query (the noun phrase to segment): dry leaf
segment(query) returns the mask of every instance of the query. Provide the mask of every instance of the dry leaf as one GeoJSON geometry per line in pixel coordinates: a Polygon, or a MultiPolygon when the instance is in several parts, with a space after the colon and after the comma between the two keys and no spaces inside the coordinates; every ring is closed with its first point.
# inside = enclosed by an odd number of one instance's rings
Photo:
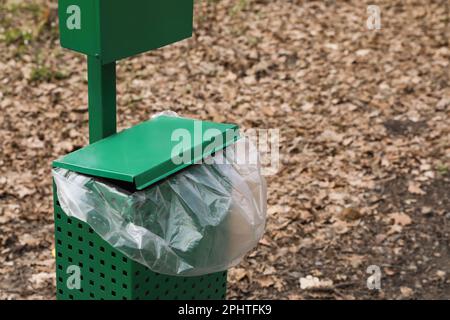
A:
{"type": "Polygon", "coordinates": [[[336,220],[333,224],[332,226],[336,233],[340,234],[344,234],[348,232],[350,229],[350,224],[344,221],[340,220],[336,220]]]}
{"type": "Polygon", "coordinates": [[[48,273],[46,272],[40,272],[42,273],[34,274],[33,274],[29,280],[31,283],[38,287],[40,287],[45,283],[49,281],[53,281],[55,278],[55,273],[53,272],[48,273]]]}
{"type": "Polygon", "coordinates": [[[15,193],[16,193],[19,199],[22,199],[33,194],[34,194],[35,190],[29,188],[23,185],[18,185],[13,189],[15,189],[15,193]]]}
{"type": "Polygon", "coordinates": [[[343,219],[347,221],[352,221],[360,219],[362,217],[361,213],[358,209],[354,208],[344,208],[341,213],[340,215],[342,218],[343,219]]]}
{"type": "Polygon", "coordinates": [[[364,261],[365,257],[361,255],[350,255],[345,258],[345,260],[349,261],[352,267],[355,268],[359,268],[362,264],[364,261]]]}
{"type": "Polygon", "coordinates": [[[267,246],[271,246],[271,244],[264,236],[259,242],[259,244],[267,246]]]}
{"type": "Polygon", "coordinates": [[[401,288],[400,286],[400,291],[403,297],[408,298],[412,296],[413,294],[413,290],[411,288],[402,286],[401,288]]]}
{"type": "Polygon", "coordinates": [[[23,234],[20,238],[20,242],[22,245],[35,246],[39,244],[40,243],[40,239],[33,236],[29,234],[23,234]]]}
{"type": "Polygon", "coordinates": [[[395,225],[405,226],[411,224],[412,222],[411,217],[404,213],[391,213],[393,214],[389,214],[388,216],[394,224],[395,225]]]}
{"type": "Polygon", "coordinates": [[[421,195],[425,195],[426,194],[421,188],[420,184],[416,182],[410,181],[408,185],[408,191],[413,194],[421,195]]]}
{"type": "Polygon", "coordinates": [[[386,234],[386,235],[390,236],[389,235],[396,233],[401,233],[403,231],[403,227],[401,225],[395,224],[393,225],[392,225],[386,234]]]}
{"type": "Polygon", "coordinates": [[[247,276],[247,273],[245,269],[241,268],[232,268],[230,271],[230,275],[233,279],[233,276],[237,281],[241,281],[243,279],[247,276]]]}
{"type": "Polygon", "coordinates": [[[262,276],[264,277],[259,277],[254,280],[260,285],[260,286],[264,288],[272,286],[275,284],[274,278],[271,276],[262,276]]]}

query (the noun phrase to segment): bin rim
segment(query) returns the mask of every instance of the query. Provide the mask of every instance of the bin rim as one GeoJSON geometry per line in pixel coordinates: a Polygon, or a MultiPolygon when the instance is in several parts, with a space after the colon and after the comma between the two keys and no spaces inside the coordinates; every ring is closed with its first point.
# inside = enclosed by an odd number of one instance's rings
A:
{"type": "Polygon", "coordinates": [[[198,162],[214,153],[219,151],[236,142],[240,138],[237,124],[225,124],[180,117],[159,116],[122,131],[63,156],[53,162],[53,167],[66,169],[83,174],[132,183],[137,190],[141,190],[185,168],[198,162]],[[189,160],[178,164],[172,161],[171,151],[177,144],[181,149],[181,153],[187,153],[191,155],[189,160]],[[191,142],[188,146],[180,146],[180,141],[173,141],[173,132],[179,129],[190,134],[191,142]],[[210,134],[207,141],[203,133],[210,129],[214,129],[214,134],[210,134]],[[201,139],[195,136],[199,128],[202,130],[201,139]],[[194,153],[195,148],[200,148],[201,152],[194,153]],[[215,140],[214,146],[209,145],[215,140]]]}

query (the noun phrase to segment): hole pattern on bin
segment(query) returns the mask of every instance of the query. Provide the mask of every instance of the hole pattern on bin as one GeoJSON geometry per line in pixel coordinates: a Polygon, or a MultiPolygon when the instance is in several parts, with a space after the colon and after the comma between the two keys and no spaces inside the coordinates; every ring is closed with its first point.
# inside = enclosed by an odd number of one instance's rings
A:
{"type": "Polygon", "coordinates": [[[65,300],[87,300],[94,299],[117,300],[155,300],[182,299],[186,300],[195,299],[213,299],[218,300],[226,298],[227,271],[195,277],[186,277],[168,276],[156,273],[142,265],[128,258],[112,247],[95,233],[90,226],[75,218],[69,218],[57,204],[55,210],[55,234],[56,258],[57,298],[65,300]],[[68,289],[67,280],[72,275],[67,273],[67,268],[72,265],[80,266],[81,278],[81,289],[68,289]]]}

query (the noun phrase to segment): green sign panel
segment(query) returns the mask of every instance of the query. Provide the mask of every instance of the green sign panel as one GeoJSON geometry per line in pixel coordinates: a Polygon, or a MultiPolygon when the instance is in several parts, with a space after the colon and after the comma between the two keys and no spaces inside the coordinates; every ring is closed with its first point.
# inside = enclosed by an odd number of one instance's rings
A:
{"type": "Polygon", "coordinates": [[[96,56],[105,64],[173,43],[187,38],[192,35],[193,5],[193,0],[59,0],[59,18],[61,45],[66,48],[92,56],[96,56]]]}

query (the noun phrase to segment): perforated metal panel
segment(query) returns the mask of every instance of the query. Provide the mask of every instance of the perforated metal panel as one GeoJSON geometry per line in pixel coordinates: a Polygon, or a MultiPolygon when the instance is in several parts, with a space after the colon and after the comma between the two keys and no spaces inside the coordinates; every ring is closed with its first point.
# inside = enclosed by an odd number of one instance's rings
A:
{"type": "Polygon", "coordinates": [[[149,300],[182,299],[186,300],[203,299],[225,299],[226,295],[227,271],[223,272],[194,277],[182,277],[168,276],[156,273],[142,265],[128,258],[112,247],[102,239],[85,223],[75,218],[71,218],[66,215],[55,200],[55,237],[56,255],[57,299],[89,300],[96,299],[114,300],[118,299],[149,300]],[[70,265],[80,266],[81,289],[69,289],[67,285],[68,277],[72,274],[67,272],[70,265]]]}

